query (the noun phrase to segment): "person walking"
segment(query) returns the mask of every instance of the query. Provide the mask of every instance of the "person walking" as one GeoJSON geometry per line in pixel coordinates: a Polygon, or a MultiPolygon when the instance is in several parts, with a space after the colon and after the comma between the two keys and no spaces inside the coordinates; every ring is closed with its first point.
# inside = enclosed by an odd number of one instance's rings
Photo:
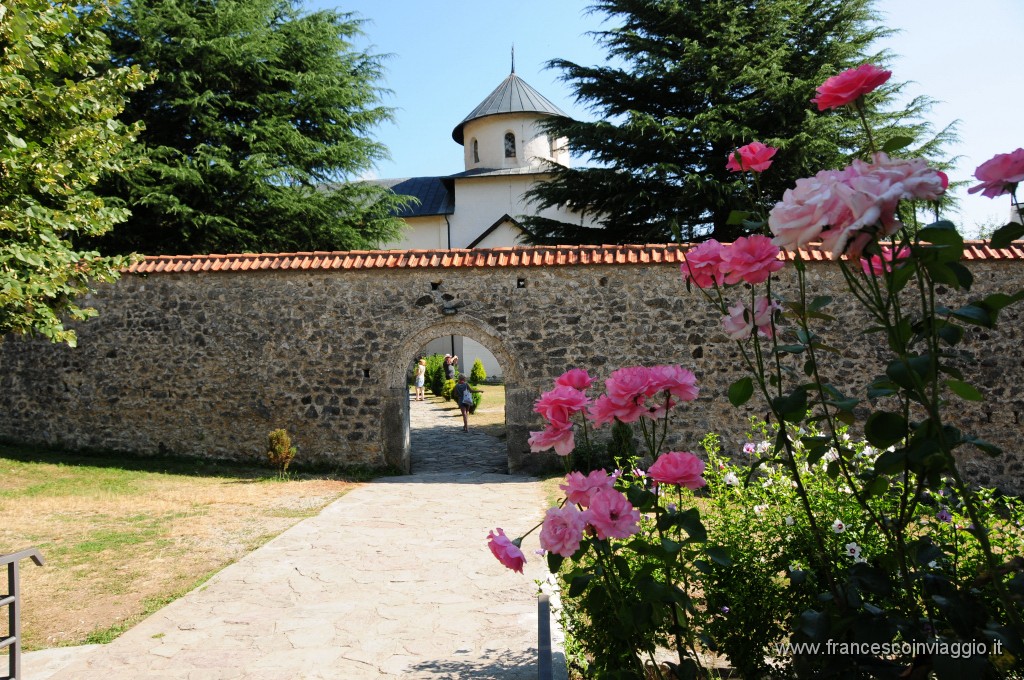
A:
{"type": "Polygon", "coordinates": [[[461,411],[463,420],[463,431],[468,433],[468,414],[473,405],[472,393],[482,393],[484,390],[473,389],[466,381],[466,375],[460,375],[456,386],[453,391],[454,397],[461,411]]]}
{"type": "Polygon", "coordinates": [[[426,361],[422,357],[418,362],[415,369],[415,400],[420,401],[424,401],[424,387],[425,383],[426,361]]]}

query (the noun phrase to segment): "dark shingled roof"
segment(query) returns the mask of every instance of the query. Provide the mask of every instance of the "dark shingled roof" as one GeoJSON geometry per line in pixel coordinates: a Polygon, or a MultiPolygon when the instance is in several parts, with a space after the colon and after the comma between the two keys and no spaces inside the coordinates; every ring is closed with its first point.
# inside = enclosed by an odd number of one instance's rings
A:
{"type": "Polygon", "coordinates": [[[558,107],[512,72],[490,95],[454,128],[452,136],[457,143],[464,144],[463,128],[466,123],[484,117],[501,114],[529,112],[557,116],[567,116],[558,107]]]}
{"type": "Polygon", "coordinates": [[[439,215],[454,214],[454,199],[451,182],[443,177],[415,177],[413,178],[389,179],[370,180],[372,184],[388,188],[394,193],[401,196],[410,196],[418,199],[418,203],[410,203],[395,213],[395,217],[406,218],[439,215]]]}
{"type": "Polygon", "coordinates": [[[448,176],[449,179],[460,179],[476,177],[489,177],[519,175],[533,175],[550,174],[545,168],[528,166],[527,167],[505,168],[501,169],[491,168],[475,168],[448,176]]]}

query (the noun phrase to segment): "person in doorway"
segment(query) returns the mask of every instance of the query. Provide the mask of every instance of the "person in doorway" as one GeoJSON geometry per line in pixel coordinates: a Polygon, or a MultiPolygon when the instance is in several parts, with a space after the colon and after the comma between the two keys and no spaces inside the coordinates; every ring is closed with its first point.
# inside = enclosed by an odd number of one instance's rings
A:
{"type": "Polygon", "coordinates": [[[453,391],[454,398],[458,404],[462,414],[463,422],[463,431],[468,433],[468,415],[473,403],[472,397],[472,393],[482,393],[482,390],[473,389],[467,382],[465,375],[460,375],[456,386],[453,391]]]}
{"type": "Polygon", "coordinates": [[[455,370],[455,366],[453,362],[453,358],[451,354],[446,354],[443,362],[443,366],[445,373],[446,380],[454,380],[456,376],[455,370]]]}
{"type": "Polygon", "coordinates": [[[422,357],[418,362],[415,368],[415,400],[420,401],[424,401],[424,387],[425,383],[426,361],[422,357]]]}

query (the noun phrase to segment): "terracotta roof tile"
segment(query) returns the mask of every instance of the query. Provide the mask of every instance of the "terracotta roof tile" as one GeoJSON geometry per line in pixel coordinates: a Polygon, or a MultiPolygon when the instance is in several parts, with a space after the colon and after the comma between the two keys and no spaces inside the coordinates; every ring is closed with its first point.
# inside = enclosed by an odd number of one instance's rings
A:
{"type": "MultiPolygon", "coordinates": [[[[321,270],[528,267],[613,264],[680,263],[689,245],[663,244],[641,245],[601,245],[522,246],[465,250],[436,250],[320,252],[178,256],[150,256],[128,268],[129,273],[160,273],[270,270],[321,270]]],[[[1024,243],[1016,242],[1006,249],[993,249],[981,241],[967,241],[963,259],[993,261],[1024,260],[1024,243]]],[[[813,245],[800,250],[803,259],[817,261],[829,260],[828,254],[813,245]]],[[[785,257],[792,259],[793,253],[786,253],[785,257]]]]}

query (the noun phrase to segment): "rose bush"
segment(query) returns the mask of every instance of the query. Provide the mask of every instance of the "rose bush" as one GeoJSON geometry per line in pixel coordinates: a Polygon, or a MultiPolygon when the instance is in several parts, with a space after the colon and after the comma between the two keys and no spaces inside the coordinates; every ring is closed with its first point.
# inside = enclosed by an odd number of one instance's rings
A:
{"type": "MultiPolygon", "coordinates": [[[[995,328],[1000,311],[1024,298],[1022,290],[947,304],[942,293],[964,296],[974,279],[962,262],[964,241],[950,222],[916,223],[916,203],[937,202],[949,184],[946,176],[923,160],[897,158],[892,144],[884,152],[871,148],[847,167],[800,179],[756,225],[768,230],[727,244],[709,241],[688,250],[681,271],[688,289],[698,289],[721,314],[722,326],[750,374],[731,385],[726,396],[737,407],[760,395],[771,421],[743,464],[721,458],[713,438],[705,441],[706,463],[689,452],[663,450],[672,413],[698,394],[694,375],[680,366],[627,367],[612,371],[596,399],[583,394],[593,383],[570,371],[537,401],[546,430],[531,434],[531,448],[571,457],[578,440],[590,450],[592,434],[605,425],[634,428],[643,444],[643,466],[633,456],[618,456],[619,471],[569,474],[563,487],[568,496],[540,525],[549,567],[564,580],[568,631],[583,640],[591,677],[710,677],[702,652],[722,653],[749,677],[1020,677],[1024,671],[1024,563],[1019,504],[1000,504],[991,492],[973,488],[963,479],[962,452],[1001,453],[978,433],[963,432],[945,416],[957,401],[983,398],[956,364],[967,325],[995,328]],[[832,298],[813,295],[800,251],[814,240],[830,253],[850,289],[848,301],[865,309],[874,325],[861,330],[882,354],[884,369],[860,395],[830,381],[833,350],[826,341],[832,298]],[[769,646],[769,642],[833,645],[851,653],[819,654],[769,646]],[[791,299],[782,299],[771,287],[789,259],[795,282],[791,299]],[[971,645],[969,655],[949,654],[950,645],[971,645]],[[847,426],[863,431],[863,441],[852,441],[847,426]],[[672,650],[671,663],[658,648],[672,650]]],[[[867,64],[827,80],[812,101],[822,110],[849,105],[864,108],[864,97],[889,78],[889,72],[867,64]]],[[[1012,196],[1024,175],[1024,150],[979,166],[977,192],[1012,196]]],[[[730,169],[755,173],[769,170],[758,146],[747,145],[727,160],[730,169]]],[[[1020,224],[1009,224],[995,233],[991,245],[1001,247],[1024,233],[1020,224]]]]}

